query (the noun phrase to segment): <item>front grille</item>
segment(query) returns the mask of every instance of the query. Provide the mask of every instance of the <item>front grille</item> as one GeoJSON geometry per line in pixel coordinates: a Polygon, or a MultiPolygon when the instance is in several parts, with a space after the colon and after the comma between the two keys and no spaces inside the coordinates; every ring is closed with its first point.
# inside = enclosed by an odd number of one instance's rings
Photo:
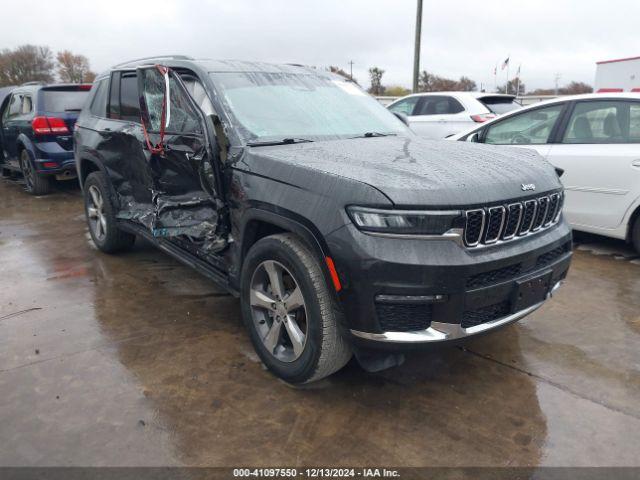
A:
{"type": "Polygon", "coordinates": [[[466,214],[466,221],[464,235],[465,244],[468,246],[475,246],[479,244],[484,229],[485,221],[485,211],[482,209],[467,211],[466,214]]]}
{"type": "Polygon", "coordinates": [[[485,230],[484,243],[487,244],[495,243],[500,237],[505,219],[505,207],[492,207],[488,209],[488,219],[487,227],[485,230]]]}
{"type": "Polygon", "coordinates": [[[510,311],[510,302],[508,301],[501,302],[477,309],[465,311],[463,314],[461,325],[463,328],[467,328],[490,322],[509,315],[510,311]]]}
{"type": "Polygon", "coordinates": [[[376,303],[376,312],[379,323],[383,331],[387,332],[391,331],[400,332],[404,332],[424,330],[430,327],[432,316],[432,305],[424,304],[404,304],[382,303],[376,303]]]}
{"type": "Polygon", "coordinates": [[[497,283],[514,278],[519,275],[522,269],[522,264],[516,264],[486,272],[480,273],[472,276],[467,279],[466,286],[469,289],[474,289],[497,283]]]}
{"type": "Polygon", "coordinates": [[[571,244],[572,243],[568,242],[556,248],[539,256],[536,262],[536,269],[540,269],[552,264],[571,249],[571,244]]]}
{"type": "Polygon", "coordinates": [[[522,203],[517,203],[515,204],[511,204],[507,209],[507,219],[504,230],[502,238],[504,240],[508,240],[514,237],[520,224],[522,217],[524,208],[522,203]]]}
{"type": "Polygon", "coordinates": [[[563,198],[562,194],[556,193],[533,199],[502,206],[495,206],[465,211],[464,244],[468,247],[476,247],[482,245],[488,245],[502,241],[508,241],[517,236],[521,237],[541,230],[550,227],[559,221],[563,198]]]}

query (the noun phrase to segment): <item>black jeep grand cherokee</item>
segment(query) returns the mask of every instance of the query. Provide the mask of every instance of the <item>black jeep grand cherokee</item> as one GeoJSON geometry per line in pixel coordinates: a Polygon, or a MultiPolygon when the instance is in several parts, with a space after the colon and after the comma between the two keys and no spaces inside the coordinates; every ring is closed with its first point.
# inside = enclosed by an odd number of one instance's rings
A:
{"type": "Polygon", "coordinates": [[[118,65],[98,78],[75,128],[75,159],[83,190],[90,234],[99,249],[111,253],[130,247],[138,234],[240,296],[244,320],[260,358],[275,375],[294,384],[320,379],[343,367],[353,353],[371,368],[390,363],[372,359],[398,357],[390,352],[459,340],[514,322],[538,308],[566,276],[571,256],[571,233],[561,214],[563,191],[555,170],[532,151],[417,139],[402,122],[354,84],[330,73],[302,67],[159,56],[118,65]]]}

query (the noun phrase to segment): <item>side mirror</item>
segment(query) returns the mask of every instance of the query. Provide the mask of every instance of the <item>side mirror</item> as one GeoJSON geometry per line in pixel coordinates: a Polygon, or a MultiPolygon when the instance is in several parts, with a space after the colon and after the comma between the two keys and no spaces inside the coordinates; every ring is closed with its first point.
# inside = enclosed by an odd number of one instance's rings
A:
{"type": "Polygon", "coordinates": [[[561,168],[557,167],[555,167],[555,170],[559,178],[564,174],[565,170],[561,168]]]}
{"type": "Polygon", "coordinates": [[[409,125],[409,120],[406,114],[399,112],[392,112],[394,115],[408,127],[409,125]]]}
{"type": "Polygon", "coordinates": [[[163,143],[166,129],[170,123],[170,118],[171,114],[170,107],[170,83],[169,68],[161,65],[137,68],[138,87],[141,116],[143,131],[147,145],[151,153],[158,154],[163,153],[164,149],[163,143]],[[158,140],[155,144],[151,141],[151,134],[159,135],[158,140]]]}

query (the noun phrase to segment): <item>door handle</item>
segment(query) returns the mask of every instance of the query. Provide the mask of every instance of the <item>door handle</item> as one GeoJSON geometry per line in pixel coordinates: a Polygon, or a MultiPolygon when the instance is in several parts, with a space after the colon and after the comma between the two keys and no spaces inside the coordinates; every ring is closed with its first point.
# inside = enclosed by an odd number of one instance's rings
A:
{"type": "Polygon", "coordinates": [[[630,164],[634,167],[639,168],[640,168],[640,159],[637,159],[635,160],[630,164]]]}

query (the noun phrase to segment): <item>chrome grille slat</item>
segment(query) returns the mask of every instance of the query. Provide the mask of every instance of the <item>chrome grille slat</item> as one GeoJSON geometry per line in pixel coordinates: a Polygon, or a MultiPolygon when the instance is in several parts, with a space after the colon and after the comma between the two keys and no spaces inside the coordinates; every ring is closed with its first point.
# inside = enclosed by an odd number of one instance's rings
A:
{"type": "Polygon", "coordinates": [[[484,244],[491,244],[498,241],[504,228],[505,214],[505,208],[501,206],[499,207],[492,207],[488,209],[489,218],[485,232],[484,239],[484,244]]]}
{"type": "Polygon", "coordinates": [[[564,197],[563,193],[554,193],[536,198],[510,204],[480,208],[465,211],[464,244],[468,247],[477,247],[510,241],[517,237],[520,238],[541,231],[554,225],[560,220],[564,197]]]}

